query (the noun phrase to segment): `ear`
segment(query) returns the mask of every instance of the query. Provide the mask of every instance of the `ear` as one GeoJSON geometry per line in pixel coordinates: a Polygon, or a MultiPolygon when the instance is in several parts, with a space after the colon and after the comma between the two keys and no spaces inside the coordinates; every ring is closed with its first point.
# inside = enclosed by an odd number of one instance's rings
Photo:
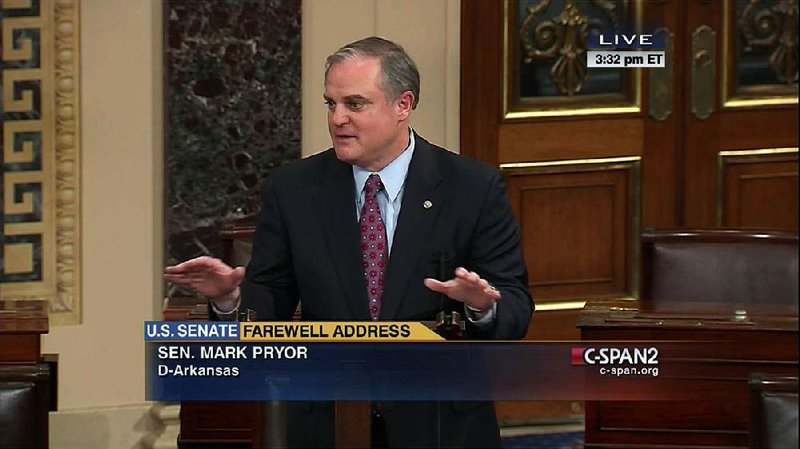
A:
{"type": "Polygon", "coordinates": [[[397,100],[396,107],[398,115],[398,118],[400,121],[407,120],[410,113],[413,108],[414,100],[414,94],[410,91],[406,91],[401,93],[397,100]]]}

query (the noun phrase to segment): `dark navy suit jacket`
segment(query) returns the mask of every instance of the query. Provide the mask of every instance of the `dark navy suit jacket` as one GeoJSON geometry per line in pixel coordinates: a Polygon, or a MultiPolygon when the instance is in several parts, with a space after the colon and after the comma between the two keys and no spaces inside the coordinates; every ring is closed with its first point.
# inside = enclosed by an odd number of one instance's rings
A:
{"type": "MultiPolygon", "coordinates": [[[[520,339],[525,335],[533,310],[520,243],[520,232],[508,204],[504,184],[497,170],[476,161],[452,153],[417,137],[408,173],[387,270],[380,314],[380,320],[432,320],[441,307],[440,296],[423,286],[424,277],[438,277],[437,255],[447,254],[452,268],[462,266],[479,274],[500,290],[501,296],[492,326],[480,329],[468,322],[468,339],[520,339]],[[432,207],[422,206],[428,200],[432,207]]],[[[266,189],[253,242],[253,252],[242,287],[242,307],[256,311],[257,320],[290,320],[300,300],[303,320],[370,321],[362,267],[352,166],[337,159],[333,149],[274,170],[266,189]]],[[[493,405],[485,402],[453,403],[385,403],[384,411],[389,442],[392,447],[424,446],[483,447],[500,445],[493,405]]],[[[289,442],[291,446],[333,445],[333,424],[331,403],[292,404],[289,416],[289,442]]]]}

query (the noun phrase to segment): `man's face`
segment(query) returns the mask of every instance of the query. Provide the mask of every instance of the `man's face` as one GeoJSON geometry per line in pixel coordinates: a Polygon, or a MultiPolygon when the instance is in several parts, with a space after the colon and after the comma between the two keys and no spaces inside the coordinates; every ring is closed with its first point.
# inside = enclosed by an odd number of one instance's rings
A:
{"type": "Polygon", "coordinates": [[[326,77],[324,98],[328,108],[328,125],[332,143],[339,160],[377,172],[394,159],[407,146],[407,120],[413,95],[407,92],[390,102],[382,90],[382,78],[380,62],[377,58],[361,57],[356,59],[337,63],[330,67],[326,77]]]}

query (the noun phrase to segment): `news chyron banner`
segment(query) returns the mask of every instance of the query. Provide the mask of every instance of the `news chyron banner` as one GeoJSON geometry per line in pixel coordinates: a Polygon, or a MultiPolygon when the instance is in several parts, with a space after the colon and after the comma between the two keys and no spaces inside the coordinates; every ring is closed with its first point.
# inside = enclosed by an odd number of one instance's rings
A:
{"type": "Polygon", "coordinates": [[[703,385],[687,389],[687,379],[679,364],[669,362],[720,350],[719,342],[557,342],[543,343],[523,341],[446,341],[420,322],[182,322],[148,321],[143,326],[146,351],[146,399],[156,401],[215,400],[649,400],[688,399],[703,389],[703,385]]]}

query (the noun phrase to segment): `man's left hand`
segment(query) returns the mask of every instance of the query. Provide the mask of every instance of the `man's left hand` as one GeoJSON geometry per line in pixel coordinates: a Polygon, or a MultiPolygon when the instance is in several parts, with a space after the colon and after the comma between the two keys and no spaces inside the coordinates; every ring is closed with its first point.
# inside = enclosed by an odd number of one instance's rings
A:
{"type": "Polygon", "coordinates": [[[424,281],[425,286],[438,293],[442,293],[455,300],[459,301],[472,308],[482,311],[491,308],[493,304],[501,298],[500,292],[489,284],[487,281],[474,272],[469,271],[462,267],[458,267],[455,271],[455,277],[445,282],[430,278],[426,278],[424,281]]]}

